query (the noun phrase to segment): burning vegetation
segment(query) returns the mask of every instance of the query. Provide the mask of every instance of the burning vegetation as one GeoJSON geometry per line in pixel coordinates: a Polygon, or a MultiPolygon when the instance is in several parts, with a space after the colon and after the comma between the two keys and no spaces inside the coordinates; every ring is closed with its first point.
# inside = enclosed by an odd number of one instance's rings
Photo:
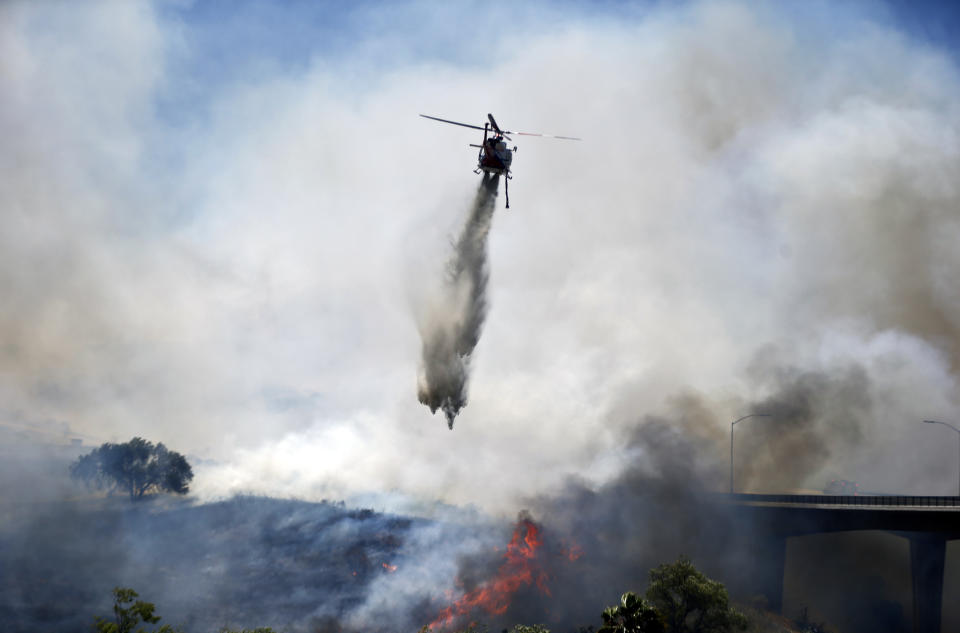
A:
{"type": "Polygon", "coordinates": [[[493,578],[468,591],[441,612],[429,626],[433,628],[445,629],[480,612],[495,615],[502,615],[506,613],[515,594],[520,588],[534,586],[543,594],[550,596],[548,584],[549,576],[544,566],[543,556],[541,552],[543,544],[542,529],[528,516],[522,515],[515,526],[512,537],[503,556],[503,561],[493,578]]]}

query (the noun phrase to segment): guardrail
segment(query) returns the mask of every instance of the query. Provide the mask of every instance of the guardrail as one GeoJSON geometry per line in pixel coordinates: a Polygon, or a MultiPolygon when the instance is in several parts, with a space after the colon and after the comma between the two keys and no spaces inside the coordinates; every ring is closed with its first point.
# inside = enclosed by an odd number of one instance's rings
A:
{"type": "Polygon", "coordinates": [[[805,505],[822,505],[884,507],[954,507],[960,509],[960,496],[891,496],[869,495],[807,495],[735,493],[726,496],[734,501],[760,503],[775,503],[805,505]]]}

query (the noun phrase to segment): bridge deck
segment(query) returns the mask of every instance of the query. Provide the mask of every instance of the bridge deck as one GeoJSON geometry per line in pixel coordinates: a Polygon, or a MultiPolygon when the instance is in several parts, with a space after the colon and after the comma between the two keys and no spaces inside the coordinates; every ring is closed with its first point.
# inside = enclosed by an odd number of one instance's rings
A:
{"type": "Polygon", "coordinates": [[[778,506],[787,507],[815,507],[880,509],[902,510],[907,508],[921,510],[925,509],[940,511],[955,509],[960,511],[960,496],[893,496],[871,495],[814,495],[737,493],[725,495],[731,502],[741,504],[778,506]]]}

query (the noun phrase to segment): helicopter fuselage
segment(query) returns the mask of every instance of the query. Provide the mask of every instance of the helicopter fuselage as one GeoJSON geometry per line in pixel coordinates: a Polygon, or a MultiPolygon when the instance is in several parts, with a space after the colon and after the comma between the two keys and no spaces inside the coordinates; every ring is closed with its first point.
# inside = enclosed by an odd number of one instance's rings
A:
{"type": "Polygon", "coordinates": [[[509,149],[501,136],[495,136],[485,140],[478,157],[478,169],[490,174],[510,176],[509,172],[513,156],[513,151],[509,149]]]}

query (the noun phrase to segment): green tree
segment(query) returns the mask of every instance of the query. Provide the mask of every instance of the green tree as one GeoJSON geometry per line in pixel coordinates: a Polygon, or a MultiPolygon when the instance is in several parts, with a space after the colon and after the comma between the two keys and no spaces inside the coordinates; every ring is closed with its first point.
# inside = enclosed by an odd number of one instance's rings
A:
{"type": "Polygon", "coordinates": [[[728,594],[722,583],[708,578],[693,565],[689,558],[682,556],[675,563],[661,565],[650,571],[650,584],[645,596],[663,618],[667,633],[728,633],[735,630],[744,630],[748,624],[745,616],[730,606],[728,594]]]}
{"type": "Polygon", "coordinates": [[[162,443],[154,444],[142,438],[136,437],[126,443],[120,444],[105,443],[90,453],[81,457],[70,466],[70,476],[94,488],[128,492],[131,500],[142,497],[148,492],[155,490],[183,494],[187,493],[194,474],[189,464],[181,454],[166,448],[162,443]]]}
{"type": "Polygon", "coordinates": [[[603,624],[597,633],[660,633],[664,632],[664,626],[659,614],[649,603],[632,592],[626,592],[621,597],[620,604],[605,609],[602,615],[603,624]]]}
{"type": "MultiPolygon", "coordinates": [[[[146,629],[142,627],[136,628],[141,623],[154,624],[160,620],[159,616],[154,615],[155,604],[137,600],[139,596],[133,589],[116,587],[113,591],[114,599],[114,621],[99,617],[95,618],[94,630],[98,633],[148,633],[146,629]]],[[[166,624],[153,631],[156,633],[174,633],[175,629],[166,624]]]]}

